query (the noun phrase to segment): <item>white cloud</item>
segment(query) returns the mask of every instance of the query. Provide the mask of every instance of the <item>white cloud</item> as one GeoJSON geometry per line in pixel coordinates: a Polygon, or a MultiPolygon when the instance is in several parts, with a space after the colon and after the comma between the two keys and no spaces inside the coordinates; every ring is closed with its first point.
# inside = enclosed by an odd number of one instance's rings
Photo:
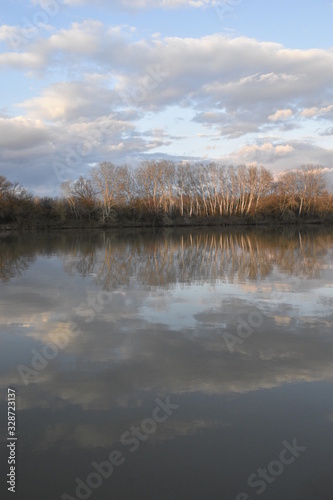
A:
{"type": "MultiPolygon", "coordinates": [[[[117,0],[113,3],[113,7],[115,6],[122,7],[128,9],[162,8],[166,9],[183,8],[198,8],[208,6],[212,6],[216,4],[216,0],[117,0]]],[[[64,5],[74,6],[87,5],[90,3],[89,0],[64,0],[64,5]]],[[[110,3],[106,0],[97,0],[97,4],[103,5],[107,5],[110,3]]]]}
{"type": "Polygon", "coordinates": [[[3,155],[5,151],[14,150],[17,152],[24,150],[33,149],[43,144],[50,136],[48,129],[40,120],[35,120],[33,121],[24,117],[6,118],[0,117],[0,146],[2,150],[1,154],[3,155]]]}
{"type": "Polygon", "coordinates": [[[242,155],[246,156],[253,153],[260,152],[265,152],[273,153],[275,149],[272,143],[265,143],[261,146],[257,145],[247,145],[242,148],[239,153],[242,155]]]}
{"type": "Polygon", "coordinates": [[[315,107],[313,107],[305,109],[301,112],[301,116],[308,118],[312,118],[316,116],[324,115],[326,114],[333,113],[333,105],[329,105],[321,108],[315,107]]]}
{"type": "Polygon", "coordinates": [[[124,92],[147,80],[147,67],[160,67],[166,78],[158,92],[151,92],[144,104],[148,107],[163,107],[170,104],[197,105],[203,104],[204,112],[232,111],[255,106],[260,102],[270,106],[268,115],[273,117],[277,110],[290,109],[281,106],[301,100],[305,108],[320,94],[323,101],[328,98],[332,75],[333,53],[328,50],[305,51],[285,49],[279,44],[258,41],[244,37],[230,38],[219,34],[202,37],[197,39],[175,37],[153,38],[149,41],[135,39],[131,27],[117,27],[109,28],[96,21],[86,21],[80,24],[75,23],[68,29],[59,30],[48,38],[35,41],[24,52],[16,53],[8,52],[1,55],[0,65],[44,71],[51,69],[71,70],[73,66],[86,72],[106,71],[114,80],[118,91],[124,92]]]}
{"type": "Polygon", "coordinates": [[[273,114],[268,117],[269,120],[271,121],[275,121],[287,119],[293,115],[293,111],[290,109],[282,109],[284,110],[279,110],[277,111],[273,114]]]}
{"type": "Polygon", "coordinates": [[[85,21],[82,23],[73,23],[70,29],[63,29],[52,35],[46,42],[42,42],[49,52],[62,51],[65,53],[69,53],[83,56],[87,58],[90,56],[94,56],[98,50],[102,39],[105,33],[103,24],[98,21],[85,21]]]}
{"type": "MultiPolygon", "coordinates": [[[[90,162],[106,159],[124,161],[151,152],[157,154],[156,148],[170,145],[171,138],[144,134],[136,121],[149,115],[156,117],[151,129],[164,127],[163,112],[172,108],[183,109],[196,123],[188,124],[195,129],[192,135],[208,131],[209,135],[226,139],[245,138],[244,142],[254,141],[250,134],[262,134],[260,144],[245,146],[230,157],[233,162],[245,161],[272,162],[275,166],[282,158],[299,163],[297,154],[303,158],[303,148],[281,135],[302,125],[302,117],[315,118],[319,116],[328,118],[332,115],[331,94],[333,55],[332,50],[290,50],[277,43],[262,42],[244,37],[232,38],[219,34],[195,38],[167,37],[154,36],[150,39],[140,39],[132,26],[107,26],[97,21],[86,21],[82,23],[74,23],[67,29],[56,30],[45,37],[32,40],[20,51],[7,51],[0,55],[0,65],[40,75],[61,72],[65,80],[47,86],[19,104],[20,112],[27,115],[13,124],[7,117],[2,118],[11,127],[15,126],[16,148],[4,125],[3,148],[1,154],[2,164],[9,173],[13,164],[17,169],[23,158],[32,170],[26,180],[33,179],[33,173],[52,163],[54,156],[62,162],[83,143],[85,135],[93,146],[90,153],[79,157],[73,168],[79,173],[90,162]],[[25,141],[27,129],[24,119],[31,125],[31,133],[42,130],[41,141],[30,149],[25,141]],[[109,120],[113,124],[106,134],[100,134],[100,124],[109,120]],[[273,131],[279,134],[272,140],[265,136],[273,131]],[[93,140],[96,133],[99,140],[93,140]]],[[[301,161],[323,162],[332,158],[332,152],[315,146],[316,138],[305,142],[310,156],[301,161]]],[[[0,34],[5,39],[10,31],[7,26],[0,34]]]]}
{"type": "Polygon", "coordinates": [[[280,145],[275,147],[275,153],[279,155],[285,155],[294,151],[294,148],[292,146],[288,145],[280,145]]]}
{"type": "Polygon", "coordinates": [[[294,152],[294,147],[289,144],[274,144],[270,142],[265,142],[262,144],[248,144],[241,147],[239,151],[235,152],[238,159],[238,163],[242,158],[247,163],[263,164],[271,167],[278,162],[279,162],[279,158],[290,156],[290,154],[294,152]]]}
{"type": "Polygon", "coordinates": [[[36,27],[23,28],[18,26],[2,25],[0,27],[0,41],[4,41],[9,49],[15,49],[19,47],[24,43],[27,43],[32,37],[36,35],[37,31],[38,31],[36,27]]]}
{"type": "Polygon", "coordinates": [[[276,172],[283,171],[291,167],[297,168],[303,164],[319,164],[324,166],[333,164],[333,149],[326,149],[318,146],[307,140],[291,140],[286,143],[277,143],[267,141],[263,143],[259,141],[254,144],[246,144],[235,151],[227,158],[223,158],[224,161],[228,160],[236,164],[245,162],[247,164],[255,163],[260,165],[264,165],[276,172]]]}
{"type": "Polygon", "coordinates": [[[26,52],[8,52],[6,53],[0,54],[0,66],[7,66],[13,68],[13,69],[36,70],[36,71],[43,67],[46,63],[46,59],[42,53],[26,52]]]}
{"type": "Polygon", "coordinates": [[[115,104],[119,102],[119,97],[111,90],[104,86],[104,88],[98,80],[94,82],[62,82],[54,84],[44,90],[41,96],[30,99],[17,105],[26,109],[29,115],[39,119],[59,121],[58,120],[74,121],[86,117],[94,118],[111,112],[115,104]]]}

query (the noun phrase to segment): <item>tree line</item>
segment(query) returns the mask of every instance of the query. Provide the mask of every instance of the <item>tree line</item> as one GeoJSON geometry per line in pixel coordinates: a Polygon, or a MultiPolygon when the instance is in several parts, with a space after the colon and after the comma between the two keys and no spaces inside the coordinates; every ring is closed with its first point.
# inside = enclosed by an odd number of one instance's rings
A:
{"type": "Polygon", "coordinates": [[[36,223],[43,221],[57,223],[71,223],[76,222],[109,225],[125,222],[159,222],[163,225],[176,220],[199,221],[206,218],[230,221],[237,220],[251,222],[266,220],[277,220],[281,222],[293,222],[300,219],[309,219],[324,220],[333,218],[333,194],[327,189],[322,166],[306,165],[294,170],[283,172],[275,179],[270,171],[263,167],[241,165],[237,166],[227,166],[214,163],[206,164],[175,163],[167,160],[142,162],[135,170],[127,165],[118,166],[109,162],[103,162],[91,168],[88,178],[81,176],[77,179],[65,181],[62,185],[62,196],[57,198],[35,197],[17,183],[13,183],[0,175],[0,223],[36,223]]]}

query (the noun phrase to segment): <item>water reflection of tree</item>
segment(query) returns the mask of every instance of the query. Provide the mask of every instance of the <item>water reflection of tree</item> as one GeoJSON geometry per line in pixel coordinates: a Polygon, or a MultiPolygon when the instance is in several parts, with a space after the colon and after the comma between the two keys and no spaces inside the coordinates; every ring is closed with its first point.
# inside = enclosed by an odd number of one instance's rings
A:
{"type": "MultiPolygon", "coordinates": [[[[82,234],[73,232],[71,234],[67,232],[47,232],[11,233],[0,238],[0,282],[6,282],[18,275],[22,274],[40,257],[50,257],[56,255],[62,256],[69,254],[72,266],[75,251],[81,258],[82,252],[86,253],[86,241],[89,236],[88,231],[82,239],[82,234]]],[[[81,274],[84,271],[80,269],[81,274]]]]}
{"type": "Polygon", "coordinates": [[[0,239],[0,282],[6,283],[16,276],[22,275],[33,263],[36,259],[36,246],[31,240],[27,240],[24,246],[21,235],[10,235],[6,237],[2,236],[0,239]]]}
{"type": "MultiPolygon", "coordinates": [[[[113,233],[105,232],[96,240],[74,252],[68,260],[74,259],[76,271],[82,275],[93,274],[101,286],[106,290],[130,286],[168,286],[178,283],[208,282],[213,283],[218,280],[231,283],[236,282],[254,281],[268,277],[275,267],[285,275],[295,274],[302,277],[311,278],[319,277],[322,264],[320,260],[332,250],[333,240],[333,232],[314,228],[301,230],[289,228],[282,231],[256,230],[246,230],[222,231],[216,228],[204,230],[168,230],[157,233],[138,231],[126,231],[113,233]]],[[[73,261],[70,266],[73,271],[73,261]]]]}
{"type": "Polygon", "coordinates": [[[321,260],[327,253],[330,247],[330,239],[329,235],[326,236],[318,234],[314,239],[312,232],[308,232],[296,231],[293,238],[285,238],[281,239],[281,246],[276,256],[276,261],[278,266],[281,271],[289,274],[292,273],[304,278],[318,278],[320,275],[320,271],[322,264],[321,260]]]}
{"type": "Polygon", "coordinates": [[[97,231],[49,233],[33,233],[2,238],[0,246],[0,281],[7,281],[26,270],[38,256],[59,255],[63,258],[66,272],[83,276],[93,275],[103,289],[108,290],[131,286],[147,287],[158,286],[171,286],[176,283],[211,282],[219,280],[231,283],[235,282],[256,281],[269,276],[274,269],[286,275],[295,275],[307,278],[319,277],[323,258],[327,258],[328,253],[332,254],[333,244],[333,231],[323,228],[305,228],[299,229],[290,227],[275,231],[263,228],[251,229],[220,230],[222,228],[190,229],[173,229],[163,230],[154,233],[150,230],[97,231]]]}
{"type": "Polygon", "coordinates": [[[18,275],[22,275],[22,273],[28,269],[35,259],[32,257],[16,255],[10,252],[8,246],[6,249],[3,245],[0,249],[0,281],[5,283],[8,282],[13,278],[18,275]]]}

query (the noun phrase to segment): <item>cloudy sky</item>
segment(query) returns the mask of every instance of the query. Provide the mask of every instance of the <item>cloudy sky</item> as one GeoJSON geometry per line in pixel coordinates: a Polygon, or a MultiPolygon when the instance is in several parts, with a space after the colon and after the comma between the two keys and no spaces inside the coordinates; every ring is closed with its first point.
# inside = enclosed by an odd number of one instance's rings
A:
{"type": "Polygon", "coordinates": [[[94,0],[1,0],[0,53],[1,84],[0,107],[0,174],[21,183],[37,194],[58,194],[62,180],[88,174],[90,165],[100,161],[134,164],[143,159],[164,157],[172,159],[215,160],[228,164],[242,163],[263,165],[275,172],[308,163],[319,163],[328,168],[333,167],[333,43],[332,38],[333,0],[279,0],[94,0]]]}

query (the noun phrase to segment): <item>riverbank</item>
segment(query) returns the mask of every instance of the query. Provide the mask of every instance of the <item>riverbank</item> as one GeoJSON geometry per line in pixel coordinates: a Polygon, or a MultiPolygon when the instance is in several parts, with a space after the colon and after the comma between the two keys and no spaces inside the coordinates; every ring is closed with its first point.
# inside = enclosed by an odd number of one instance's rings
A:
{"type": "Polygon", "coordinates": [[[153,215],[150,217],[135,219],[117,218],[107,222],[80,220],[59,221],[51,220],[36,221],[29,223],[27,221],[3,224],[0,224],[0,233],[5,233],[15,231],[42,231],[65,230],[101,229],[152,228],[183,227],[208,227],[212,226],[219,227],[262,226],[273,227],[277,226],[318,225],[333,225],[333,217],[301,217],[297,216],[285,218],[286,217],[265,217],[261,216],[255,217],[251,216],[235,217],[236,216],[222,217],[202,217],[198,216],[188,217],[170,217],[164,215],[153,215]]]}

